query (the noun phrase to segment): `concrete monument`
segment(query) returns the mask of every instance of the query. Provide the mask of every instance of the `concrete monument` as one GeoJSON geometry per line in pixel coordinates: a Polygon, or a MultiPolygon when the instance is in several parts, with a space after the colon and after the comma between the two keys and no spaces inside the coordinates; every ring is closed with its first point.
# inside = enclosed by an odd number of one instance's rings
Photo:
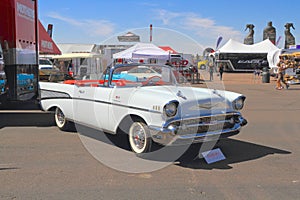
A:
{"type": "Polygon", "coordinates": [[[254,44],[254,36],[253,38],[254,34],[254,27],[256,27],[252,24],[247,24],[246,27],[245,32],[248,28],[249,29],[249,33],[248,34],[245,38],[244,40],[244,44],[250,45],[254,44]]]}
{"type": "Polygon", "coordinates": [[[283,47],[288,48],[289,48],[290,45],[295,45],[295,37],[291,34],[290,30],[291,26],[295,31],[294,25],[293,27],[293,23],[286,23],[285,26],[285,46],[283,47]]]}
{"type": "Polygon", "coordinates": [[[272,22],[270,22],[272,21],[268,22],[267,26],[263,31],[263,40],[268,39],[274,44],[276,43],[276,29],[272,26],[272,22]]]}

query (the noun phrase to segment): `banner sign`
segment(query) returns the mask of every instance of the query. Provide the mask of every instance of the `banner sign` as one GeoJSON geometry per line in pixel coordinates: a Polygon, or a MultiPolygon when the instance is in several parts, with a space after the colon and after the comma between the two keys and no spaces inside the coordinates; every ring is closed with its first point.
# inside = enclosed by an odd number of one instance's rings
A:
{"type": "Polygon", "coordinates": [[[219,36],[218,40],[217,38],[216,48],[217,50],[223,38],[221,37],[223,36],[219,36]]]}

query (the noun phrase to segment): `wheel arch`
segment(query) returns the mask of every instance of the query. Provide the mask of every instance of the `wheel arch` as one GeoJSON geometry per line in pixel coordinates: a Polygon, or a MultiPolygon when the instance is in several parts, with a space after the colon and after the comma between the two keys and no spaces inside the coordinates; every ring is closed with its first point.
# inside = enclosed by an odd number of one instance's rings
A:
{"type": "Polygon", "coordinates": [[[58,104],[51,104],[53,105],[48,105],[50,106],[46,107],[45,111],[54,112],[55,112],[56,108],[59,108],[62,112],[66,114],[64,107],[58,104]]]}
{"type": "Polygon", "coordinates": [[[122,119],[117,128],[116,133],[119,134],[125,133],[128,134],[129,129],[132,123],[135,122],[142,122],[146,124],[147,126],[146,120],[142,117],[138,115],[134,114],[129,114],[127,115],[122,119]]]}
{"type": "Polygon", "coordinates": [[[54,104],[56,105],[52,105],[48,107],[45,111],[47,111],[55,114],[56,108],[58,108],[65,114],[66,118],[70,121],[74,121],[72,117],[72,116],[67,115],[66,111],[62,106],[58,105],[54,104]]]}
{"type": "Polygon", "coordinates": [[[59,106],[54,106],[54,105],[50,107],[46,110],[48,111],[53,112],[55,112],[55,109],[59,106]]]}

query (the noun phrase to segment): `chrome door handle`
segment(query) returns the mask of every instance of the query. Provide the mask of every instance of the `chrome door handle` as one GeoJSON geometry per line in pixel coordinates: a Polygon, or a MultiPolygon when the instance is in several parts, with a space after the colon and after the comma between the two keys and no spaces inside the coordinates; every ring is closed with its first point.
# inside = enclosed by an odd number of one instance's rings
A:
{"type": "Polygon", "coordinates": [[[82,94],[86,92],[83,90],[79,90],[79,94],[80,92],[82,94]]]}

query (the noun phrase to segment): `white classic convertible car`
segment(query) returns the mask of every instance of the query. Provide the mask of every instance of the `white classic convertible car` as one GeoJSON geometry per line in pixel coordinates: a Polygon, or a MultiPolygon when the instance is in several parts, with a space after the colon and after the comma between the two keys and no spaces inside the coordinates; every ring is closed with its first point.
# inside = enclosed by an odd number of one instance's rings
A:
{"type": "Polygon", "coordinates": [[[244,105],[245,96],[233,92],[203,88],[190,87],[185,84],[179,84],[183,80],[179,73],[169,66],[161,65],[139,64],[125,64],[107,68],[104,73],[100,75],[98,80],[69,80],[62,83],[40,82],[41,98],[41,104],[43,111],[55,111],[55,122],[59,129],[67,131],[75,123],[81,124],[92,128],[99,129],[107,133],[117,134],[121,132],[127,133],[130,146],[133,152],[140,154],[150,151],[153,142],[163,145],[174,145],[190,143],[213,141],[217,140],[237,134],[240,130],[247,122],[242,116],[240,112],[244,105]]]}

